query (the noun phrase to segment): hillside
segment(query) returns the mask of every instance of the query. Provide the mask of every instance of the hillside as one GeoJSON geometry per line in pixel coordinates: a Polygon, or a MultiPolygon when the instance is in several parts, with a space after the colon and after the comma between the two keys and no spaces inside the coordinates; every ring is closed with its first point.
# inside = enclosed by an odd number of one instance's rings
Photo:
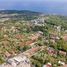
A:
{"type": "MultiPolygon", "coordinates": [[[[18,54],[22,54],[22,52],[25,56],[29,57],[29,59],[33,66],[38,67],[42,67],[44,65],[48,65],[46,64],[50,63],[52,67],[59,67],[63,66],[63,65],[59,63],[58,64],[59,60],[65,64],[67,64],[67,17],[63,16],[53,15],[45,15],[37,12],[17,11],[9,11],[5,10],[7,11],[1,11],[0,16],[0,64],[4,63],[5,61],[8,65],[12,66],[13,64],[12,63],[13,61],[8,61],[8,64],[6,61],[11,59],[13,60],[13,58],[11,57],[18,56],[18,54]],[[9,64],[12,64],[12,65],[11,65],[9,64]],[[33,50],[30,50],[31,49],[33,50]]],[[[14,58],[18,60],[17,61],[21,60],[16,58],[14,58]]],[[[21,61],[21,63],[23,59],[22,57],[21,61]]],[[[26,61],[25,59],[24,61],[26,61]]]]}
{"type": "Polygon", "coordinates": [[[31,20],[37,18],[40,14],[41,16],[41,13],[32,11],[24,10],[1,10],[0,13],[0,18],[7,18],[14,19],[12,18],[18,19],[31,20]]]}

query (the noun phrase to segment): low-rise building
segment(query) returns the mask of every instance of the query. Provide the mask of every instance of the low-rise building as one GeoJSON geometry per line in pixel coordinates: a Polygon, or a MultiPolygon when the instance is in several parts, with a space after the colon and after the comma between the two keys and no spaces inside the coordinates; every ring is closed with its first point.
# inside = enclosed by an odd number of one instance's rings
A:
{"type": "Polygon", "coordinates": [[[60,64],[64,66],[65,64],[65,62],[59,61],[58,60],[58,64],[60,64]]]}
{"type": "Polygon", "coordinates": [[[60,49],[59,54],[65,56],[66,56],[66,52],[65,51],[61,51],[60,49]]]}
{"type": "Polygon", "coordinates": [[[1,65],[0,66],[1,67],[31,67],[30,61],[29,58],[28,58],[24,55],[18,55],[18,56],[11,58],[6,61],[7,62],[1,65]]]}
{"type": "Polygon", "coordinates": [[[47,47],[48,54],[52,56],[57,55],[57,50],[56,52],[53,48],[49,47],[48,49],[47,47]]]}
{"type": "Polygon", "coordinates": [[[38,26],[44,26],[45,19],[43,18],[39,18],[37,19],[31,20],[31,22],[38,26]]]}

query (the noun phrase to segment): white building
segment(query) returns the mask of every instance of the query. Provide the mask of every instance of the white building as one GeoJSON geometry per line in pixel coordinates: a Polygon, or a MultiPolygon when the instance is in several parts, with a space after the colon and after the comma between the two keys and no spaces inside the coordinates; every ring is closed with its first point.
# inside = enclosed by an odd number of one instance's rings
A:
{"type": "Polygon", "coordinates": [[[23,55],[19,55],[19,56],[14,57],[7,60],[6,63],[5,63],[1,65],[0,66],[1,67],[31,67],[30,61],[27,57],[23,55]]]}

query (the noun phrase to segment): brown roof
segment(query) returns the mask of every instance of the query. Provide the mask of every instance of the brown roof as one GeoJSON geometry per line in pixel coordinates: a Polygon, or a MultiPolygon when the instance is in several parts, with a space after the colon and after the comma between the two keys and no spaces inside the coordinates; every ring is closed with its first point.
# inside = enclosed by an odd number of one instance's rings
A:
{"type": "Polygon", "coordinates": [[[30,45],[32,43],[36,41],[33,40],[29,40],[31,41],[28,41],[27,40],[26,45],[30,45]]]}
{"type": "Polygon", "coordinates": [[[7,57],[11,57],[11,55],[7,50],[5,53],[6,58],[7,57]]]}
{"type": "Polygon", "coordinates": [[[18,39],[20,39],[24,38],[24,35],[18,34],[14,36],[18,39]]]}
{"type": "Polygon", "coordinates": [[[33,34],[30,36],[28,37],[32,40],[37,40],[40,36],[40,34],[38,33],[34,34],[33,34]]]}

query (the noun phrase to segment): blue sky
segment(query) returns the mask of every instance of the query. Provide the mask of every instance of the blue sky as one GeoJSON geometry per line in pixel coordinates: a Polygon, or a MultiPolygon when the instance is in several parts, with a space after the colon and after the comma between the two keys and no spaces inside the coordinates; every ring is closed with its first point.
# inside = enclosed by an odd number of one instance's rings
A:
{"type": "Polygon", "coordinates": [[[50,13],[48,12],[53,13],[67,13],[67,0],[0,0],[0,10],[3,9],[1,10],[6,9],[7,9],[11,10],[9,9],[13,10],[11,9],[18,10],[30,10],[34,11],[45,12],[50,13]]]}

